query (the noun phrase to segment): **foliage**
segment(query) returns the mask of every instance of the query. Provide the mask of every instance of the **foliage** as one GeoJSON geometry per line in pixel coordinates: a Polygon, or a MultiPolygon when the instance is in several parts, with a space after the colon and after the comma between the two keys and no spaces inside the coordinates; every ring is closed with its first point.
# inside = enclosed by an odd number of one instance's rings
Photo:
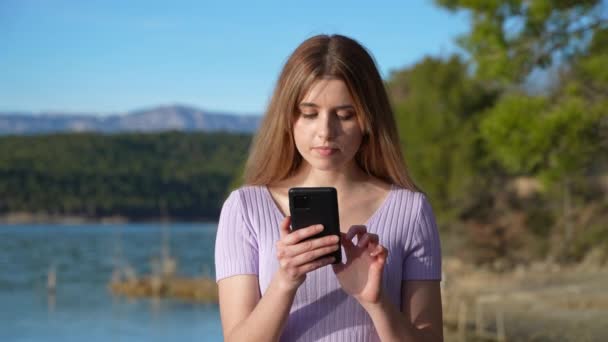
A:
{"type": "Polygon", "coordinates": [[[547,181],[558,182],[572,176],[583,176],[587,166],[599,150],[598,127],[605,113],[601,109],[588,106],[579,98],[567,98],[550,106],[547,98],[522,95],[511,95],[503,98],[487,113],[481,124],[481,134],[490,154],[509,172],[515,175],[520,174],[539,176],[547,181]]]}
{"type": "Polygon", "coordinates": [[[598,248],[599,250],[603,251],[604,255],[603,257],[606,258],[608,251],[608,229],[606,229],[606,225],[598,222],[597,224],[591,225],[577,236],[568,247],[566,251],[566,258],[573,261],[582,261],[585,256],[594,248],[598,248]]]}
{"type": "Polygon", "coordinates": [[[471,188],[479,185],[476,178],[478,140],[476,130],[479,113],[493,104],[497,93],[472,79],[467,70],[468,66],[459,57],[455,56],[445,61],[428,57],[410,68],[392,74],[387,84],[392,98],[405,153],[414,178],[424,191],[428,193],[443,221],[448,220],[456,210],[466,206],[471,188]]]}
{"type": "Polygon", "coordinates": [[[166,215],[183,219],[208,219],[217,217],[223,199],[238,166],[243,162],[250,139],[247,135],[188,133],[169,132],[158,134],[128,134],[108,135],[88,133],[82,134],[64,134],[37,136],[8,136],[0,138],[0,213],[13,212],[44,212],[60,215],[85,215],[93,217],[119,215],[134,219],[147,219],[166,215]]]}
{"type": "MultiPolygon", "coordinates": [[[[429,195],[443,226],[466,227],[475,260],[489,264],[498,259],[520,262],[530,258],[555,253],[581,230],[583,208],[603,199],[606,195],[599,195],[594,179],[608,175],[608,68],[608,23],[600,1],[496,0],[435,0],[438,5],[452,11],[466,11],[470,16],[472,29],[458,40],[468,55],[444,59],[426,58],[409,68],[393,72],[387,83],[395,108],[404,151],[415,179],[429,195]],[[532,191],[521,191],[522,178],[532,191]],[[535,81],[539,89],[528,86],[535,81]]],[[[588,239],[576,246],[587,246],[588,239]]]]}
{"type": "Polygon", "coordinates": [[[564,63],[584,52],[590,37],[594,30],[606,27],[607,21],[602,15],[603,5],[601,0],[458,0],[434,0],[437,4],[451,10],[466,10],[471,14],[472,26],[471,31],[459,39],[460,44],[469,52],[477,68],[477,75],[483,78],[495,81],[505,85],[517,84],[523,81],[535,68],[545,68],[552,65],[557,61],[564,63]]]}

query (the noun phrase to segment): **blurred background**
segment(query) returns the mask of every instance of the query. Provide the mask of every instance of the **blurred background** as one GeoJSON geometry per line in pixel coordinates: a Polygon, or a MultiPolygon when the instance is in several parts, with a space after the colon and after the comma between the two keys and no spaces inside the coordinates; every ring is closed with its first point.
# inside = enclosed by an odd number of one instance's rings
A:
{"type": "Polygon", "coordinates": [[[384,1],[361,7],[345,1],[309,1],[291,5],[276,1],[255,4],[251,2],[67,1],[1,0],[0,5],[0,265],[0,341],[161,340],[222,340],[213,269],[213,247],[220,208],[229,191],[241,184],[241,173],[248,149],[284,61],[302,40],[320,33],[340,33],[358,40],[373,53],[393,103],[403,150],[416,183],[428,194],[438,219],[444,256],[442,289],[446,340],[599,341],[608,340],[608,262],[608,2],[599,0],[446,0],[384,1]]]}

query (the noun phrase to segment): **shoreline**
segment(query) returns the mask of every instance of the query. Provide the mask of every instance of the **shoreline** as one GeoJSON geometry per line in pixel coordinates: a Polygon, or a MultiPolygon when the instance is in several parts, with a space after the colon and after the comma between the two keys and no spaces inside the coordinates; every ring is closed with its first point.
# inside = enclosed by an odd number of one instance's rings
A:
{"type": "Polygon", "coordinates": [[[94,217],[75,215],[54,215],[46,213],[38,213],[17,212],[13,213],[0,214],[0,224],[64,224],[68,225],[73,224],[115,224],[138,223],[156,223],[160,222],[173,223],[204,223],[217,222],[217,218],[200,218],[187,220],[180,217],[148,217],[140,219],[132,219],[128,217],[118,215],[98,217],[94,217]]]}

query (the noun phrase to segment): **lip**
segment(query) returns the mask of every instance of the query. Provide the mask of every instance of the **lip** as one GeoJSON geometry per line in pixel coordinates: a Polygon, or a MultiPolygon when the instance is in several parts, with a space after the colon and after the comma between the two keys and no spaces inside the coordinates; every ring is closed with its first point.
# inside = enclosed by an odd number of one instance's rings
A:
{"type": "Polygon", "coordinates": [[[319,155],[324,156],[330,156],[338,152],[339,150],[338,148],[326,146],[319,146],[317,147],[313,147],[313,150],[317,152],[319,155]]]}

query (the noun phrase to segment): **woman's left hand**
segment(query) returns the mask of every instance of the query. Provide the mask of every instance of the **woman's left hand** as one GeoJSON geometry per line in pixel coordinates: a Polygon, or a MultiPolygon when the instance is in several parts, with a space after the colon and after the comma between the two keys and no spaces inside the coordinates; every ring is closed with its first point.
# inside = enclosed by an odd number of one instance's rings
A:
{"type": "Polygon", "coordinates": [[[388,249],[379,244],[378,234],[368,233],[365,226],[352,226],[347,233],[341,233],[342,243],[344,247],[347,260],[345,264],[332,265],[335,273],[344,291],[359,301],[362,305],[367,304],[376,304],[380,299],[382,284],[382,274],[388,253],[388,249]],[[358,239],[357,245],[353,245],[352,238],[356,235],[358,239]]]}

